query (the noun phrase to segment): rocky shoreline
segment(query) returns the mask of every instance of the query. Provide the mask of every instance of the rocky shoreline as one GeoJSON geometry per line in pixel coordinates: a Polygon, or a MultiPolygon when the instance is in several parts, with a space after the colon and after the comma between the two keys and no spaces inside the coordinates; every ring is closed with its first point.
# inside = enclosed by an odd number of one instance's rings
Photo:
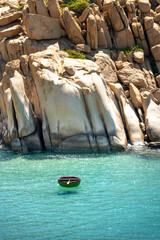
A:
{"type": "MultiPolygon", "coordinates": [[[[48,7],[43,0],[27,0],[22,11],[18,11],[12,6],[2,6],[0,20],[0,79],[0,134],[2,141],[14,151],[24,152],[36,150],[75,151],[107,151],[127,148],[127,144],[155,147],[160,147],[160,33],[160,2],[143,0],[130,0],[122,1],[108,0],[91,2],[78,18],[75,13],[66,8],[61,9],[58,1],[48,0],[48,7]],[[83,53],[84,59],[71,58],[66,49],[83,53]]],[[[20,4],[21,0],[16,2],[20,4]]]]}

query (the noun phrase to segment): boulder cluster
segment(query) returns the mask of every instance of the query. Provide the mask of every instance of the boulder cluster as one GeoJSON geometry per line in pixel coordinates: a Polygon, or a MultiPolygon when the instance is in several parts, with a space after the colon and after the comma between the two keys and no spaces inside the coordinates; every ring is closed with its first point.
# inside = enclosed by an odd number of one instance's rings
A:
{"type": "Polygon", "coordinates": [[[0,135],[4,143],[16,151],[28,151],[45,149],[59,151],[109,151],[113,149],[126,148],[128,143],[135,145],[142,145],[159,146],[160,138],[160,82],[160,2],[145,0],[127,0],[123,1],[109,0],[95,0],[89,3],[89,7],[85,8],[82,14],[78,17],[66,7],[61,9],[58,0],[48,0],[48,5],[42,0],[28,0],[22,11],[17,11],[13,6],[6,11],[4,6],[0,19],[0,135]],[[87,59],[72,59],[63,49],[71,49],[85,53],[87,59]]]}

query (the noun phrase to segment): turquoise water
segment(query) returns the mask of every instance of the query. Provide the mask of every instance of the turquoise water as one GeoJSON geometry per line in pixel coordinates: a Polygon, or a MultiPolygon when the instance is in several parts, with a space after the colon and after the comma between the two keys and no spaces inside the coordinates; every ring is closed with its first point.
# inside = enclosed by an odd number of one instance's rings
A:
{"type": "Polygon", "coordinates": [[[87,240],[160,240],[160,151],[156,150],[142,149],[134,151],[123,152],[108,154],[67,154],[37,153],[25,155],[21,155],[6,151],[0,150],[0,240],[87,240]],[[71,175],[80,177],[83,180],[78,188],[68,189],[60,187],[57,183],[57,177],[71,175]]]}

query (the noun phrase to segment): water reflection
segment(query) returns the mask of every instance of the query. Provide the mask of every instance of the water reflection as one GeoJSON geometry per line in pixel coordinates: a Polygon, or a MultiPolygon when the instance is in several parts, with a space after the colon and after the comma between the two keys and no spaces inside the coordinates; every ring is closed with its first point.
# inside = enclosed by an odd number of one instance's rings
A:
{"type": "Polygon", "coordinates": [[[70,190],[64,190],[66,191],[61,190],[63,191],[59,191],[58,190],[57,195],[76,195],[80,193],[78,191],[70,190]]]}

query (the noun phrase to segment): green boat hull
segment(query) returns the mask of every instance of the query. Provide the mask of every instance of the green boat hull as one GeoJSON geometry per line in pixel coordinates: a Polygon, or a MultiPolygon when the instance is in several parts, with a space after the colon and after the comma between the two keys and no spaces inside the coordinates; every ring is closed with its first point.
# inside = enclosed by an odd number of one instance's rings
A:
{"type": "Polygon", "coordinates": [[[59,185],[63,187],[76,187],[80,185],[80,181],[78,182],[72,182],[68,184],[66,183],[68,182],[62,182],[58,181],[59,185]]]}

